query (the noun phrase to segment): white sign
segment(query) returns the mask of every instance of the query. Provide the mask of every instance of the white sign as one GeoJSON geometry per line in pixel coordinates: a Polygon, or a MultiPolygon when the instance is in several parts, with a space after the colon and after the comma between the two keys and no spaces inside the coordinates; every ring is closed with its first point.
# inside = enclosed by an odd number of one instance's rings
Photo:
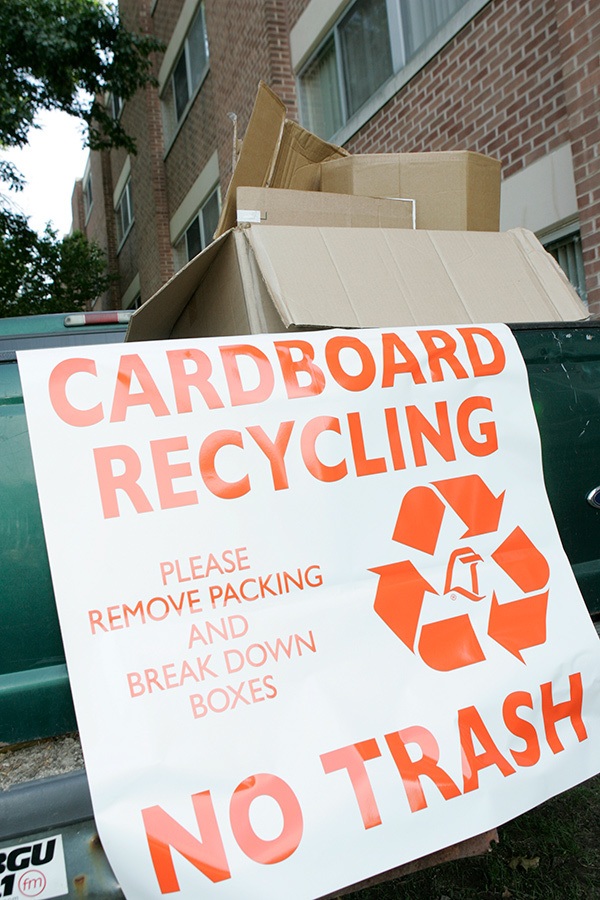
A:
{"type": "Polygon", "coordinates": [[[144,343],[22,352],[19,360],[52,572],[96,818],[103,845],[126,895],[301,900],[320,896],[489,829],[596,773],[600,756],[599,643],[558,538],[543,483],[539,441],[522,357],[507,327],[497,326],[342,331],[144,343]]]}
{"type": "Polygon", "coordinates": [[[10,900],[21,900],[21,898],[36,898],[42,900],[67,895],[68,891],[64,853],[61,833],[38,840],[34,840],[9,847],[0,847],[0,898],[10,898],[10,900]]]}

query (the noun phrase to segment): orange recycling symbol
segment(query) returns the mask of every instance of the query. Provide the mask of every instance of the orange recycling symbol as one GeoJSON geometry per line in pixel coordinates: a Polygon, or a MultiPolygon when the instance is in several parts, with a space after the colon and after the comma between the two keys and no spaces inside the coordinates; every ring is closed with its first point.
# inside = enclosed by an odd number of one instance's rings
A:
{"type": "Polygon", "coordinates": [[[437,588],[424,577],[410,558],[371,569],[379,578],[373,609],[407,648],[435,670],[449,671],[486,660],[485,649],[490,639],[524,662],[522,651],[545,642],[549,571],[548,562],[520,526],[505,528],[503,512],[505,492],[496,497],[480,476],[475,474],[435,482],[410,489],[402,499],[392,538],[396,542],[430,557],[427,567],[437,588]],[[450,509],[461,522],[458,538],[449,553],[448,546],[440,547],[439,536],[450,509]],[[470,609],[452,615],[456,603],[470,609]],[[482,590],[480,572],[485,573],[487,590],[482,590]],[[472,615],[470,604],[478,604],[477,616],[472,615]],[[428,604],[429,614],[425,616],[424,604],[428,604]],[[489,550],[491,535],[495,549],[489,550]],[[484,617],[478,614],[484,605],[484,617]]]}

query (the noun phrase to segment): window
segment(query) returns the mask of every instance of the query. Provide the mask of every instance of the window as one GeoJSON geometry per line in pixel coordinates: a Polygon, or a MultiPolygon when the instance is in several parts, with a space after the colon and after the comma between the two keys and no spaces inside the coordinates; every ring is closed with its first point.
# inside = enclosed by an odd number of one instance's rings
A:
{"type": "Polygon", "coordinates": [[[178,55],[164,93],[162,97],[165,116],[166,136],[172,137],[187,111],[208,70],[209,56],[204,10],[204,3],[201,3],[188,31],[181,50],[178,55]]]}
{"type": "Polygon", "coordinates": [[[91,173],[88,172],[84,178],[82,187],[83,193],[83,198],[85,219],[86,223],[90,214],[93,202],[91,173]]]}
{"type": "Polygon", "coordinates": [[[220,212],[220,193],[217,185],[212,191],[188,226],[175,247],[176,258],[179,265],[183,265],[203,250],[211,241],[217,226],[220,212]]]}
{"type": "Polygon", "coordinates": [[[110,95],[110,110],[112,118],[116,121],[119,119],[123,110],[124,104],[123,100],[119,96],[115,95],[110,95]]]}
{"type": "Polygon", "coordinates": [[[344,115],[342,109],[338,80],[335,45],[332,37],[323,48],[319,55],[307,68],[301,78],[301,95],[302,119],[310,131],[320,136],[329,137],[341,128],[344,123],[344,115]]]}
{"type": "Polygon", "coordinates": [[[429,39],[464,5],[465,0],[411,0],[400,0],[402,29],[404,40],[404,53],[406,62],[412,58],[429,39]]]}
{"type": "Polygon", "coordinates": [[[307,128],[324,138],[331,138],[393,74],[403,68],[452,16],[465,4],[468,0],[355,0],[339,19],[317,51],[299,74],[301,118],[307,128]]]}
{"type": "Polygon", "coordinates": [[[131,195],[131,181],[128,179],[115,209],[118,247],[122,245],[133,223],[133,217],[131,195]]]}
{"type": "Polygon", "coordinates": [[[576,230],[568,234],[553,238],[552,234],[545,237],[543,241],[546,250],[556,259],[583,302],[587,304],[587,295],[585,283],[585,276],[581,244],[580,231],[576,230]]]}

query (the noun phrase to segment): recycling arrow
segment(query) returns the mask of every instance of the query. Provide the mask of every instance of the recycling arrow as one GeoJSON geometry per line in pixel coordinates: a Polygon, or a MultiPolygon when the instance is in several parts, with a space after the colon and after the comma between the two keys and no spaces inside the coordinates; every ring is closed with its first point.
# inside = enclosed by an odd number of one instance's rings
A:
{"type": "Polygon", "coordinates": [[[539,551],[520,527],[516,527],[499,547],[492,553],[492,557],[495,561],[523,592],[528,593],[542,589],[547,584],[550,573],[548,563],[543,554],[539,551]]]}
{"type": "Polygon", "coordinates": [[[445,510],[445,505],[431,488],[426,486],[418,486],[408,491],[402,501],[392,538],[393,540],[427,553],[431,555],[435,550],[445,510]]]}
{"type": "Polygon", "coordinates": [[[380,575],[374,605],[374,610],[405,645],[413,651],[424,596],[426,592],[437,594],[434,588],[427,582],[410,561],[407,560],[374,568],[368,570],[380,575]]]}
{"type": "Polygon", "coordinates": [[[546,641],[546,617],[548,598],[548,591],[530,597],[526,597],[500,604],[497,599],[495,591],[492,595],[488,626],[488,635],[522,662],[525,662],[520,652],[527,648],[539,645],[546,641]]]}
{"type": "Polygon", "coordinates": [[[485,656],[474,630],[468,615],[465,614],[426,624],[422,628],[418,646],[421,657],[426,664],[439,671],[448,671],[483,661],[485,656]]]}
{"type": "Polygon", "coordinates": [[[434,482],[435,486],[440,492],[449,505],[467,526],[467,530],[460,538],[465,538],[492,532],[497,530],[502,509],[505,492],[496,497],[478,474],[474,474],[457,478],[434,482]]]}

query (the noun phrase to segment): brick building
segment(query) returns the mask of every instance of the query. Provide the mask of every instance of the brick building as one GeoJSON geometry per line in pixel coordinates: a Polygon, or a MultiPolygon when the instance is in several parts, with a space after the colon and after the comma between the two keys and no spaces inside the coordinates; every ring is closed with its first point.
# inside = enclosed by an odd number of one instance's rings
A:
{"type": "Polygon", "coordinates": [[[97,301],[96,308],[126,308],[145,300],[210,240],[231,173],[236,134],[243,135],[261,78],[286,102],[288,114],[313,132],[354,152],[396,152],[471,149],[502,160],[501,229],[522,225],[534,231],[559,260],[594,313],[600,313],[600,5],[589,0],[120,0],[121,15],[129,28],[155,34],[166,47],[156,60],[157,87],[148,87],[123,106],[112,97],[113,108],[137,143],[137,156],[121,151],[91,153],[84,178],[76,184],[73,196],[73,223],[106,248],[111,269],[118,277],[109,293],[97,301]]]}

